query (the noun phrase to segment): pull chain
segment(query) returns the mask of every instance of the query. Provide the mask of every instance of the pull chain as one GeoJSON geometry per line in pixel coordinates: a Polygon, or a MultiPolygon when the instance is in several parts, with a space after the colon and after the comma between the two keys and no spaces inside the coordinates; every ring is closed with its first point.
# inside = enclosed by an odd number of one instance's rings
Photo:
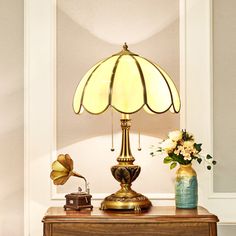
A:
{"type": "Polygon", "coordinates": [[[114,132],[113,117],[113,109],[111,106],[111,149],[110,149],[112,152],[115,151],[114,146],[114,132]]]}
{"type": "Polygon", "coordinates": [[[138,151],[141,151],[142,150],[141,147],[140,134],[140,129],[138,132],[138,151]]]}

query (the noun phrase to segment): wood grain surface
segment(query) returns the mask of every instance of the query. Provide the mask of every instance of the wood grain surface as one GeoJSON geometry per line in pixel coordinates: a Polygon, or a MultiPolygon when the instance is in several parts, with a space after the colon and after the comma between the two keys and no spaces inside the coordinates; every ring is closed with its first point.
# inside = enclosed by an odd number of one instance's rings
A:
{"type": "Polygon", "coordinates": [[[152,236],[156,235],[163,236],[217,236],[216,226],[216,222],[218,222],[218,218],[214,215],[208,212],[205,208],[199,207],[196,209],[192,209],[184,210],[169,206],[162,206],[158,207],[153,207],[148,211],[139,213],[135,213],[132,211],[123,212],[117,211],[102,211],[95,207],[91,212],[88,208],[80,211],[76,211],[70,210],[65,212],[63,208],[55,207],[49,208],[43,219],[44,225],[44,236],[93,236],[112,235],[110,236],[127,235],[135,235],[139,236],[144,235],[152,236]]]}

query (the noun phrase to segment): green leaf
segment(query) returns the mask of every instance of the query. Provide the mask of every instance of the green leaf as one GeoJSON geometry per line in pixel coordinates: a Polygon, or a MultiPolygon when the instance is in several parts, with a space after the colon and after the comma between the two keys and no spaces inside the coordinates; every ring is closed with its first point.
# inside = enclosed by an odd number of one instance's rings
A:
{"type": "Polygon", "coordinates": [[[212,159],[213,157],[208,154],[207,153],[206,159],[212,159]]]}
{"type": "Polygon", "coordinates": [[[200,165],[202,161],[202,159],[201,158],[197,158],[197,161],[200,165]]]}
{"type": "Polygon", "coordinates": [[[208,170],[211,170],[211,166],[209,164],[207,167],[208,170]]]}
{"type": "Polygon", "coordinates": [[[178,162],[172,162],[170,166],[170,169],[172,169],[176,167],[177,163],[178,162]]]}
{"type": "Polygon", "coordinates": [[[182,130],[183,134],[182,132],[182,139],[185,141],[187,141],[187,134],[186,130],[182,130]]]}
{"type": "Polygon", "coordinates": [[[173,159],[169,156],[168,156],[164,158],[163,162],[166,164],[167,164],[173,161],[173,159]]]}
{"type": "Polygon", "coordinates": [[[215,160],[211,162],[213,163],[211,164],[216,165],[217,162],[215,160]]]}
{"type": "Polygon", "coordinates": [[[194,145],[195,149],[199,152],[203,149],[201,147],[202,145],[203,144],[199,144],[195,143],[194,145]]]}
{"type": "Polygon", "coordinates": [[[194,140],[192,135],[187,132],[186,129],[184,130],[182,130],[182,139],[185,141],[189,141],[194,140]]]}
{"type": "Polygon", "coordinates": [[[186,164],[183,156],[181,155],[177,155],[173,153],[172,152],[171,156],[173,160],[174,161],[178,162],[180,164],[186,164]]]}

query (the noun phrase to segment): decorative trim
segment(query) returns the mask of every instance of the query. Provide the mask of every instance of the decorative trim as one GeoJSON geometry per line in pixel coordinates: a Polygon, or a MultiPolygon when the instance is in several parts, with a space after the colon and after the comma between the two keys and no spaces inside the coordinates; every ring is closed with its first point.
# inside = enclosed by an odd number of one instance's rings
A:
{"type": "MultiPolygon", "coordinates": [[[[51,112],[52,117],[51,121],[52,123],[51,128],[52,126],[52,135],[51,148],[50,163],[51,163],[56,159],[57,155],[57,116],[56,118],[57,112],[57,71],[56,66],[57,50],[57,46],[56,35],[57,37],[56,29],[56,25],[57,21],[56,20],[56,16],[57,0],[52,0],[54,5],[54,9],[52,19],[53,19],[52,26],[52,39],[51,39],[53,58],[53,63],[52,61],[53,66],[52,71],[53,71],[52,82],[52,92],[51,96],[52,104],[52,114],[51,112]]],[[[52,188],[54,186],[52,181],[50,181],[50,199],[53,191],[52,188]]]]}
{"type": "Polygon", "coordinates": [[[217,192],[213,192],[207,197],[210,199],[236,199],[236,194],[235,192],[229,193],[230,192],[221,193],[223,192],[215,193],[217,192]]]}
{"type": "MultiPolygon", "coordinates": [[[[173,193],[147,193],[143,195],[147,196],[150,200],[175,200],[175,194],[173,193]]],[[[106,197],[112,193],[92,193],[92,200],[102,200],[106,197]]],[[[53,193],[51,200],[65,200],[65,193],[53,193]]]]}
{"type": "Polygon", "coordinates": [[[29,176],[30,178],[29,169],[29,165],[30,161],[29,156],[29,145],[30,147],[29,138],[29,85],[29,18],[29,0],[25,0],[24,3],[24,236],[28,236],[30,231],[29,228],[30,217],[29,208],[29,203],[30,199],[29,194],[29,176]]]}
{"type": "Polygon", "coordinates": [[[180,91],[181,103],[180,122],[180,129],[185,129],[187,124],[187,120],[186,101],[186,93],[187,95],[186,87],[187,89],[186,82],[187,84],[186,77],[186,0],[180,0],[179,3],[179,28],[180,56],[180,86],[179,84],[180,91]]]}
{"type": "Polygon", "coordinates": [[[221,221],[216,224],[219,226],[231,226],[229,225],[233,226],[231,225],[236,226],[236,222],[226,222],[222,221],[224,222],[221,221]]]}
{"type": "MultiPolygon", "coordinates": [[[[49,78],[47,86],[49,85],[51,90],[50,98],[54,98],[56,90],[55,81],[55,74],[56,70],[55,65],[55,55],[51,55],[55,50],[55,34],[56,4],[56,0],[41,1],[33,0],[24,0],[24,236],[28,236],[39,229],[41,224],[37,225],[38,219],[42,216],[39,216],[40,212],[39,209],[34,209],[35,213],[33,218],[32,215],[32,205],[35,203],[32,196],[35,194],[32,188],[32,179],[33,159],[36,152],[35,148],[41,144],[36,145],[36,141],[32,139],[32,137],[38,139],[42,135],[41,133],[37,134],[34,129],[35,121],[33,118],[34,115],[32,111],[32,98],[34,102],[36,97],[31,95],[38,89],[36,87],[39,80],[37,76],[39,75],[39,69],[43,69],[44,75],[49,78]],[[42,27],[46,20],[48,21],[45,35],[39,33],[46,30],[42,27]],[[39,13],[42,7],[45,11],[44,17],[41,15],[35,14],[35,12],[39,13]],[[50,64],[42,64],[42,60],[51,62],[50,64]],[[46,46],[39,44],[41,43],[41,39],[46,42],[46,46]],[[49,66],[45,69],[44,69],[44,65],[49,66]],[[45,58],[44,57],[45,54],[49,54],[45,58]],[[44,19],[41,25],[41,19],[44,19]],[[40,47],[40,50],[36,45],[40,47]],[[38,42],[35,40],[37,38],[38,42]]],[[[51,111],[45,115],[50,116],[50,127],[52,127],[54,133],[56,125],[53,114],[56,113],[51,109],[54,101],[50,99],[48,106],[51,111]]],[[[53,145],[54,139],[46,137],[50,140],[48,146],[50,146],[50,150],[53,150],[53,145]]],[[[50,199],[49,193],[47,190],[44,195],[50,199]]],[[[51,157],[51,153],[45,156],[49,160],[51,157]]],[[[44,209],[42,205],[40,209],[44,209]]]]}
{"type": "MultiPolygon", "coordinates": [[[[211,135],[210,144],[210,151],[213,155],[214,157],[214,53],[213,46],[214,48],[213,25],[214,20],[213,7],[213,1],[215,0],[209,0],[210,16],[210,40],[209,44],[210,56],[210,63],[209,61],[210,69],[210,119],[210,137],[211,135]]],[[[236,192],[214,192],[214,167],[211,173],[210,172],[209,190],[209,194],[208,198],[211,199],[236,199],[236,192]]]]}
{"type": "MultiPolygon", "coordinates": [[[[210,63],[209,61],[210,67],[210,93],[209,91],[210,97],[210,137],[211,135],[210,144],[210,151],[213,155],[214,157],[214,145],[213,141],[214,135],[214,124],[213,113],[214,115],[213,106],[213,76],[214,78],[213,73],[213,1],[211,0],[210,1],[210,40],[209,44],[210,48],[210,63]]],[[[209,187],[209,193],[208,197],[210,200],[211,196],[215,195],[213,186],[214,168],[213,166],[213,169],[209,176],[210,176],[209,187]]]]}

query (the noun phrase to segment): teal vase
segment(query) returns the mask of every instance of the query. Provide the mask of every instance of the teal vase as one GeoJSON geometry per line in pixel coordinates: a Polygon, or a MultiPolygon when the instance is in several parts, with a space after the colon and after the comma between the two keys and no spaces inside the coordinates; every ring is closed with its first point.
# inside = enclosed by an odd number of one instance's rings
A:
{"type": "Polygon", "coordinates": [[[176,207],[178,208],[182,208],[189,209],[196,208],[198,203],[198,188],[197,175],[195,171],[192,167],[192,163],[187,165],[180,165],[180,166],[176,173],[175,193],[176,207]]]}

